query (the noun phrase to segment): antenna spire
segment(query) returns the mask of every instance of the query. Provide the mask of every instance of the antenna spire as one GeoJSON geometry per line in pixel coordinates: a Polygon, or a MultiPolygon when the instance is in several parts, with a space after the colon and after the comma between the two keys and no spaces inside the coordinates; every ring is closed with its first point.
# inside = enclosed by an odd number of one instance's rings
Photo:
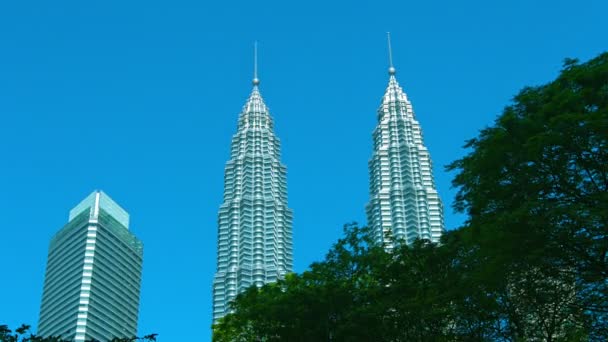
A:
{"type": "Polygon", "coordinates": [[[260,81],[258,77],[258,59],[257,46],[258,44],[256,40],[254,43],[254,77],[252,82],[254,86],[255,86],[259,85],[260,81]]]}
{"type": "Polygon", "coordinates": [[[388,49],[389,61],[389,75],[393,75],[397,72],[396,71],[393,65],[392,51],[391,44],[390,32],[387,32],[388,49]]]}

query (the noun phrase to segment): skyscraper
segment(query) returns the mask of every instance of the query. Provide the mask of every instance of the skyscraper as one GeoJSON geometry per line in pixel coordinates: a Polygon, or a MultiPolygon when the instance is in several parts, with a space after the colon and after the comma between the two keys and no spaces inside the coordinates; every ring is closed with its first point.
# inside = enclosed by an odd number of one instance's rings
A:
{"type": "Polygon", "coordinates": [[[45,337],[58,336],[71,341],[80,341],[91,340],[108,341],[115,337],[134,337],[137,332],[143,250],[143,245],[129,230],[129,214],[103,192],[95,191],[69,212],[69,221],[52,239],[50,243],[38,329],[38,335],[45,337]]]}
{"type": "Polygon", "coordinates": [[[219,210],[218,229],[217,269],[213,284],[213,323],[230,312],[229,303],[240,292],[253,285],[260,286],[266,283],[275,281],[292,271],[292,211],[287,206],[286,167],[280,163],[280,143],[273,130],[273,121],[259,91],[259,81],[254,71],[253,89],[239,117],[237,131],[232,139],[230,160],[226,163],[223,202],[219,210]]]}
{"type": "Polygon", "coordinates": [[[391,240],[385,238],[389,231],[393,238],[410,244],[417,239],[421,239],[438,242],[444,230],[443,207],[435,186],[432,171],[432,165],[429,153],[424,143],[419,122],[415,118],[411,103],[397,81],[392,61],[392,55],[389,35],[389,82],[378,111],[378,123],[373,132],[373,154],[369,161],[370,185],[370,200],[366,207],[368,225],[373,229],[377,242],[385,242],[388,249],[393,247],[391,240]]]}

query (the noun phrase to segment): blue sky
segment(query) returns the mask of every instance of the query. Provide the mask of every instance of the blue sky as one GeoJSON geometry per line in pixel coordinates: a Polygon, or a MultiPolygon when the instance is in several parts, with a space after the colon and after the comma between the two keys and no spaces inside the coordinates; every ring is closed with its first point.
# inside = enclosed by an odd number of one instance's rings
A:
{"type": "Polygon", "coordinates": [[[553,80],[566,57],[590,59],[606,49],[608,3],[604,1],[360,1],[309,1],[302,2],[276,1],[170,1],[61,1],[5,1],[0,4],[0,257],[2,272],[0,284],[0,324],[37,323],[49,240],[67,221],[69,210],[95,189],[102,189],[131,213],[131,230],[145,243],[139,333],[159,333],[161,341],[179,341],[198,334],[202,341],[210,339],[212,277],[215,271],[216,219],[223,192],[223,172],[239,112],[251,90],[253,41],[259,41],[259,70],[262,94],[271,110],[282,145],[282,159],[288,169],[289,206],[294,210],[294,270],[303,271],[311,262],[322,259],[347,222],[365,222],[364,207],[369,195],[367,161],[371,154],[371,133],[376,122],[376,110],[388,81],[386,31],[391,31],[397,77],[411,100],[433,160],[437,186],[446,208],[446,226],[451,229],[459,226],[465,218],[452,212],[453,190],[444,166],[465,153],[461,145],[494,119],[520,88],[553,80]]]}

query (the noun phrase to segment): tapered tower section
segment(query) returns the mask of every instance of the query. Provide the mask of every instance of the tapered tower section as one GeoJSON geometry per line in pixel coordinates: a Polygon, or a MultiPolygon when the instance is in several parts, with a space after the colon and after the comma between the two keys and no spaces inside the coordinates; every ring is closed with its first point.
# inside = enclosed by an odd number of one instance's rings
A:
{"type": "Polygon", "coordinates": [[[280,143],[273,129],[273,121],[259,91],[259,81],[256,76],[253,81],[253,89],[238,119],[238,129],[232,139],[230,160],[226,164],[223,202],[219,210],[218,231],[217,271],[213,282],[213,323],[231,311],[229,305],[238,293],[253,285],[260,287],[266,283],[275,281],[292,271],[292,211],[287,205],[286,167],[280,162],[280,143]]]}
{"type": "Polygon", "coordinates": [[[389,39],[389,53],[390,59],[389,82],[378,111],[378,124],[373,133],[373,153],[369,162],[370,184],[370,200],[366,207],[368,225],[373,229],[377,242],[386,244],[389,249],[393,247],[393,240],[412,244],[417,238],[434,242],[438,242],[444,230],[443,206],[436,189],[432,172],[432,163],[428,150],[424,144],[420,123],[416,120],[411,103],[397,81],[390,51],[390,37],[389,39]],[[386,238],[390,234],[393,239],[386,238]]]}

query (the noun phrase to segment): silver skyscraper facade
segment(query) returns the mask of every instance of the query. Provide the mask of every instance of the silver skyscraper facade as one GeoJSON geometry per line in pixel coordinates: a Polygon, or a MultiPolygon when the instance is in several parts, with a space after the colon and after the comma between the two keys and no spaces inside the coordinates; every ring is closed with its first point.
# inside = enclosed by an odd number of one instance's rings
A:
{"type": "Polygon", "coordinates": [[[366,207],[368,225],[373,229],[377,242],[384,242],[388,248],[392,248],[392,239],[408,244],[420,239],[438,242],[444,230],[443,206],[435,186],[430,155],[428,150],[424,144],[421,127],[415,117],[411,102],[397,81],[395,69],[392,65],[392,57],[389,38],[389,54],[391,61],[389,71],[389,82],[377,113],[378,124],[373,132],[373,152],[369,162],[370,186],[370,200],[366,207]],[[387,233],[393,238],[387,240],[387,233]]]}
{"type": "Polygon", "coordinates": [[[116,337],[122,338],[136,336],[137,330],[143,251],[143,245],[129,230],[129,214],[103,192],[95,191],[69,212],[69,221],[51,240],[48,256],[38,330],[38,335],[43,337],[58,336],[71,341],[86,341],[91,340],[108,341],[116,337]]]}
{"type": "Polygon", "coordinates": [[[260,94],[259,81],[255,76],[253,83],[253,89],[239,116],[237,130],[232,139],[230,159],[225,166],[224,194],[218,217],[217,269],[213,284],[213,323],[230,312],[229,304],[238,293],[253,285],[260,286],[266,283],[275,281],[292,271],[292,211],[287,205],[286,167],[280,162],[280,142],[273,130],[273,120],[260,94]]]}

